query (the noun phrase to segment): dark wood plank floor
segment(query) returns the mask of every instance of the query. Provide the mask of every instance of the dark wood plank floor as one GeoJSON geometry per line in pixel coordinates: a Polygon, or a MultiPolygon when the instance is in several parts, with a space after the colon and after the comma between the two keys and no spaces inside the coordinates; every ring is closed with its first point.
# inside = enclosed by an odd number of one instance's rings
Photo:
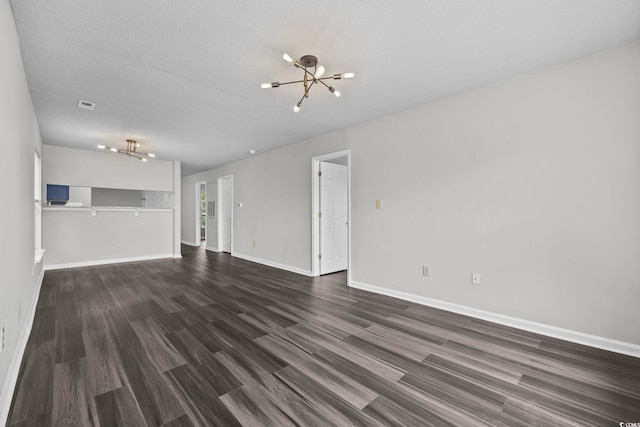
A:
{"type": "Polygon", "coordinates": [[[317,278],[308,278],[197,248],[183,247],[184,258],[54,271],[46,273],[9,418],[9,426],[219,426],[440,425],[572,425],[617,426],[621,421],[640,422],[640,359],[593,349],[346,287],[344,273],[317,278]]]}

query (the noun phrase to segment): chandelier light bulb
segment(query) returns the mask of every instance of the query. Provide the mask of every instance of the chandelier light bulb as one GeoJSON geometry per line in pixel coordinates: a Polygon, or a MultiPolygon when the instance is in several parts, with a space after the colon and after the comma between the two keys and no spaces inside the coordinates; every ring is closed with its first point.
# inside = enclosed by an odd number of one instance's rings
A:
{"type": "Polygon", "coordinates": [[[110,151],[115,152],[119,151],[115,148],[110,148],[110,151]]]}
{"type": "Polygon", "coordinates": [[[285,53],[283,55],[283,59],[288,62],[291,63],[293,60],[291,56],[289,54],[285,53]]]}
{"type": "Polygon", "coordinates": [[[336,90],[334,93],[335,96],[339,98],[341,96],[341,92],[336,90]]]}
{"type": "Polygon", "coordinates": [[[295,105],[293,109],[295,111],[293,112],[298,112],[300,109],[300,105],[299,103],[295,105]]]}
{"type": "Polygon", "coordinates": [[[343,74],[343,78],[348,79],[354,78],[355,74],[352,72],[348,72],[350,73],[345,73],[343,74]]]}
{"type": "Polygon", "coordinates": [[[149,153],[148,156],[153,158],[154,156],[155,158],[155,154],[151,153],[149,153]]]}
{"type": "Polygon", "coordinates": [[[264,89],[271,88],[272,86],[272,84],[270,83],[263,83],[262,85],[261,83],[261,88],[264,89]]]}
{"type": "Polygon", "coordinates": [[[98,145],[98,148],[102,149],[106,149],[106,146],[102,145],[98,145]]]}
{"type": "Polygon", "coordinates": [[[321,77],[324,73],[325,72],[325,68],[322,66],[318,66],[315,73],[314,77],[317,78],[321,77]]]}
{"type": "Polygon", "coordinates": [[[148,160],[145,158],[140,159],[144,162],[145,162],[148,160]]]}

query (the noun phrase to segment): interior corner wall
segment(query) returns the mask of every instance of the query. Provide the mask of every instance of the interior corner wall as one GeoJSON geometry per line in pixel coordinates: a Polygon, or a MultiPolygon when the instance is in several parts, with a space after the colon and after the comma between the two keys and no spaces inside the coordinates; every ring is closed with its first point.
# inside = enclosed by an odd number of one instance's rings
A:
{"type": "Polygon", "coordinates": [[[31,310],[37,298],[42,268],[41,263],[34,267],[34,151],[42,152],[41,139],[23,65],[18,38],[9,2],[4,0],[0,4],[0,91],[0,127],[3,139],[0,160],[0,179],[4,203],[0,225],[0,320],[0,327],[4,327],[6,332],[6,347],[0,354],[0,425],[4,424],[12,397],[12,387],[20,365],[22,350],[30,323],[31,310]]]}
{"type": "MultiPolygon", "coordinates": [[[[311,157],[351,148],[351,186],[352,281],[637,345],[640,341],[640,323],[637,318],[640,289],[640,45],[636,44],[602,52],[484,87],[188,177],[183,177],[183,196],[186,201],[194,200],[194,181],[207,179],[211,200],[215,200],[217,186],[211,184],[221,176],[234,174],[234,199],[244,207],[234,206],[234,253],[307,271],[311,266],[311,157]],[[481,286],[471,286],[471,272],[481,273],[481,286]],[[421,276],[424,263],[431,267],[431,277],[421,276]],[[382,199],[382,209],[375,209],[375,199],[382,199]]],[[[194,216],[184,210],[183,233],[194,234],[194,216]]]]}

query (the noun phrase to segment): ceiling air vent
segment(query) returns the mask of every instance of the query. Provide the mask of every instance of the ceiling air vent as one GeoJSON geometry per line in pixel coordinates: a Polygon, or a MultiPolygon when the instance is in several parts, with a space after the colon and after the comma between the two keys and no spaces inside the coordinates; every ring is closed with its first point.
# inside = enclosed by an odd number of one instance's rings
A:
{"type": "Polygon", "coordinates": [[[96,104],[88,101],[80,100],[78,102],[78,108],[81,109],[92,111],[94,111],[96,104]]]}

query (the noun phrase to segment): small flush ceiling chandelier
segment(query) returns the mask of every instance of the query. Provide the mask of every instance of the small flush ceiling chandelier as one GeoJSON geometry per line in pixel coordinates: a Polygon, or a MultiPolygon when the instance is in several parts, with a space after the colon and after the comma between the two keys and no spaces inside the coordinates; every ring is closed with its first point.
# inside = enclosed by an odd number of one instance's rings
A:
{"type": "Polygon", "coordinates": [[[107,146],[103,145],[98,145],[98,148],[108,150],[112,152],[127,155],[127,156],[136,158],[146,163],[148,157],[154,158],[156,154],[140,152],[136,150],[140,147],[140,143],[138,143],[134,140],[127,140],[127,149],[120,149],[107,146]]]}
{"type": "Polygon", "coordinates": [[[323,77],[325,70],[323,66],[319,66],[317,57],[312,55],[301,56],[300,60],[295,60],[286,53],[282,56],[285,61],[290,63],[295,67],[303,70],[303,80],[284,82],[262,83],[261,89],[276,88],[283,85],[298,83],[303,83],[304,89],[304,93],[300,100],[294,107],[294,111],[298,112],[304,99],[309,97],[309,92],[314,84],[322,84],[332,93],[337,97],[341,97],[341,93],[333,87],[325,83],[324,80],[332,79],[336,80],[345,79],[350,79],[354,77],[354,73],[333,74],[332,76],[323,77]]]}

